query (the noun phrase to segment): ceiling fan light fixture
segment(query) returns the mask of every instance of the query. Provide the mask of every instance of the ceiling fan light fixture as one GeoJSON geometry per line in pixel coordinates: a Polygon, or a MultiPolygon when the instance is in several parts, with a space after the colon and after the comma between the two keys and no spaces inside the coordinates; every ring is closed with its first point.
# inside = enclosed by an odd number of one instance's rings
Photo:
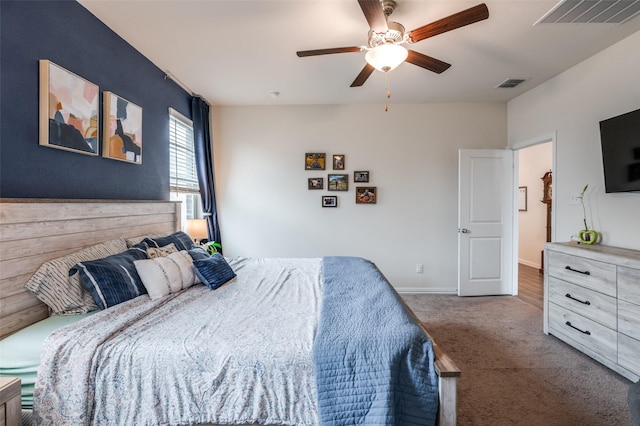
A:
{"type": "Polygon", "coordinates": [[[407,59],[408,53],[407,49],[400,45],[393,43],[386,43],[368,50],[365,56],[365,60],[376,69],[383,72],[388,72],[394,69],[407,59]]]}

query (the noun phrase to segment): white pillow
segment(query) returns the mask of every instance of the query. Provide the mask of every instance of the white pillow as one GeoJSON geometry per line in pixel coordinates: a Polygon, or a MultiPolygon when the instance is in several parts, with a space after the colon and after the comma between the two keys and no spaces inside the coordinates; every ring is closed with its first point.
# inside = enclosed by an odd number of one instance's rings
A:
{"type": "Polygon", "coordinates": [[[194,272],[193,262],[191,257],[187,251],[178,251],[167,256],[153,259],[140,260],[134,261],[137,272],[151,299],[155,300],[170,294],[189,287],[199,282],[194,272]]]}

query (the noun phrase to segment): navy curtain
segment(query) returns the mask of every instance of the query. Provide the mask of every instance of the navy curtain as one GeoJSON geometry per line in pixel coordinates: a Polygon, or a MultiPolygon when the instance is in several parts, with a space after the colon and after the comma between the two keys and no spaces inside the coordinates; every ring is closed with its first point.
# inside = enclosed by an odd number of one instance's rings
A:
{"type": "Polygon", "coordinates": [[[213,148],[211,141],[209,104],[204,99],[199,96],[194,96],[192,99],[192,117],[194,133],[194,140],[195,158],[203,211],[208,227],[208,239],[222,244],[217,214],[214,179],[213,148]]]}

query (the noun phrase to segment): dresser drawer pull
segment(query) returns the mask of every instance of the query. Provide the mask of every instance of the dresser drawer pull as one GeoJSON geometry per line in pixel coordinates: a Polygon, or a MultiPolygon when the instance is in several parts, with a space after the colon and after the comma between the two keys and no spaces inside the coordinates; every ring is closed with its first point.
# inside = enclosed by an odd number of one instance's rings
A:
{"type": "Polygon", "coordinates": [[[568,321],[567,320],[566,325],[582,333],[587,335],[591,335],[590,331],[584,331],[579,328],[578,328],[571,324],[572,323],[568,321]]]}
{"type": "Polygon", "coordinates": [[[574,269],[567,265],[566,267],[565,265],[565,269],[568,270],[582,274],[586,275],[590,275],[590,272],[588,271],[582,271],[574,269]]]}
{"type": "Polygon", "coordinates": [[[568,292],[565,296],[570,299],[578,302],[585,305],[590,305],[590,302],[588,301],[583,301],[579,299],[572,297],[568,292]]]}

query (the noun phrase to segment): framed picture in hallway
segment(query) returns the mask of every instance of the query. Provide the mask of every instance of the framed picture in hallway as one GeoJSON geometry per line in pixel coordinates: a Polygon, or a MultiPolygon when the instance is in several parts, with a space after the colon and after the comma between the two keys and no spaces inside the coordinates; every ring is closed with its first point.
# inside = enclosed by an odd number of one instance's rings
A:
{"type": "Polygon", "coordinates": [[[519,211],[527,211],[527,186],[522,186],[520,187],[519,188],[519,197],[518,201],[519,211]]]}

